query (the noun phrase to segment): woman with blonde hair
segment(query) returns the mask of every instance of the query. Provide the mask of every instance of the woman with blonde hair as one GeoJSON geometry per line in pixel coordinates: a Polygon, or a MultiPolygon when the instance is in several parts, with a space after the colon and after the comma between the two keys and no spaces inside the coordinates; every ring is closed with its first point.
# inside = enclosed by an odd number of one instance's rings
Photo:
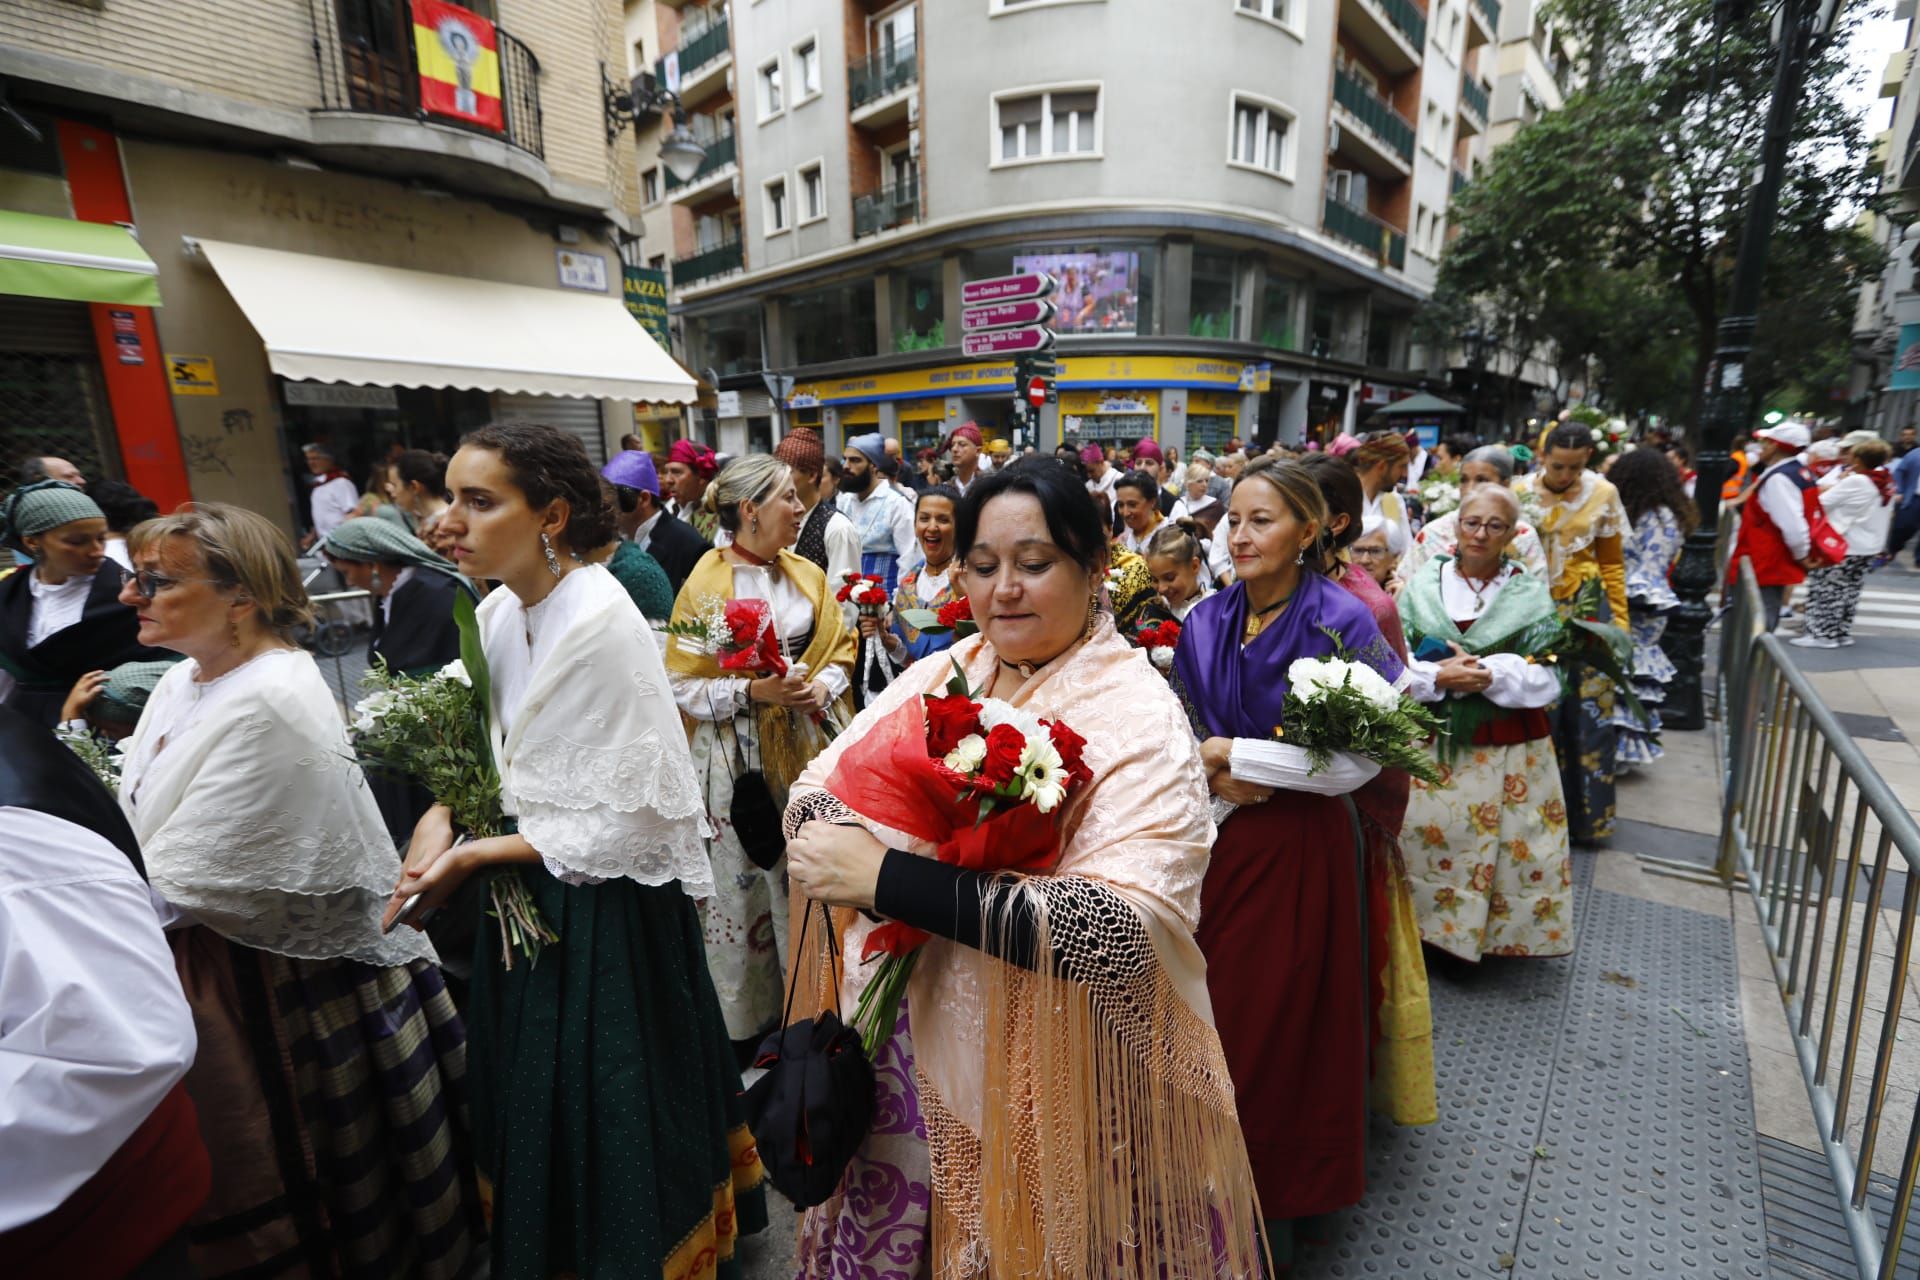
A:
{"type": "Polygon", "coordinates": [[[708,845],[715,889],[702,908],[709,966],[736,1052],[747,1060],[780,1013],[787,919],[785,876],[778,847],[747,849],[732,816],[743,788],[750,788],[751,802],[784,806],[791,783],[852,714],[850,695],[855,639],[822,569],[793,550],[805,515],[790,466],[768,455],[748,455],[731,462],[708,486],[704,500],[730,544],[710,551],[694,566],[674,605],[672,626],[707,630],[707,637],[677,634],[666,656],[673,697],[690,726],[693,760],[715,828],[708,845]],[[722,665],[723,652],[709,622],[735,602],[751,602],[762,616],[759,640],[773,664],[740,669],[722,665]]]}
{"type": "Polygon", "coordinates": [[[201,1275],[255,1274],[268,1265],[320,1274],[458,1277],[481,1237],[480,1200],[472,1173],[465,1100],[466,1036],[425,938],[382,933],[380,910],[401,868],[392,843],[350,748],[331,690],[292,633],[311,617],[290,544],[265,518],[235,507],[206,504],[136,526],[128,541],[137,570],[119,596],[137,614],[141,640],[185,655],[157,684],[126,747],[119,797],[142,848],[199,1037],[199,1053],[186,1079],[213,1163],[213,1191],[194,1223],[193,1262],[201,1275]]]}

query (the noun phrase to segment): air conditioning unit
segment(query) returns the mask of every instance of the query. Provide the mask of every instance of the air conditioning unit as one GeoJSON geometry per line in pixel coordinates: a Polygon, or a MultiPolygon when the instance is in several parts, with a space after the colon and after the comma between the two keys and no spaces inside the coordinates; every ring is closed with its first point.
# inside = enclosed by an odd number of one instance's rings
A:
{"type": "Polygon", "coordinates": [[[908,98],[907,105],[907,118],[910,123],[917,123],[919,115],[919,97],[917,93],[908,98]]]}

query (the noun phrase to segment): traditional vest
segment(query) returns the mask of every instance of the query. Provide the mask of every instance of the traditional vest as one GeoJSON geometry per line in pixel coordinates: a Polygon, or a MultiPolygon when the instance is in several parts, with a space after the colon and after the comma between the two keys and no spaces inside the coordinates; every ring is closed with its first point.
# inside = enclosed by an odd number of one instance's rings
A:
{"type": "MultiPolygon", "coordinates": [[[[795,552],[825,571],[828,567],[828,561],[825,532],[834,510],[833,505],[823,500],[816,503],[803,524],[794,547],[795,552]]],[[[837,590],[839,585],[828,583],[830,588],[837,590]]]]}
{"type": "MultiPolygon", "coordinates": [[[[209,1158],[200,1135],[196,1112],[183,1084],[176,1084],[149,1116],[95,1174],[49,1215],[0,1236],[0,1276],[124,1277],[135,1270],[177,1234],[207,1198],[211,1185],[209,1158]]],[[[92,831],[121,850],[145,877],[136,838],[116,802],[85,765],[46,730],[14,710],[0,707],[0,806],[33,809],[92,831]]]]}
{"type": "Polygon", "coordinates": [[[1761,504],[1760,491],[1778,474],[1784,474],[1795,486],[1803,502],[1805,493],[1816,484],[1810,472],[1796,458],[1768,469],[1762,476],[1753,496],[1742,506],[1739,531],[1729,569],[1730,580],[1737,574],[1739,559],[1744,556],[1751,561],[1757,584],[1763,587],[1793,585],[1805,581],[1805,571],[1793,556],[1780,529],[1761,504]]]}

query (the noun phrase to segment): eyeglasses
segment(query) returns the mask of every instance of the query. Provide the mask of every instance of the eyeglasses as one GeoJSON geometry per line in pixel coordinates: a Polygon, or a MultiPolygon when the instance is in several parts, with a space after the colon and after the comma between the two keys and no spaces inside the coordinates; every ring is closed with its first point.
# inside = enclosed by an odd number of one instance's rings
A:
{"type": "Polygon", "coordinates": [[[145,601],[151,602],[159,592],[185,582],[198,582],[220,585],[216,580],[201,578],[173,578],[145,571],[138,571],[130,576],[136,593],[145,601]]]}
{"type": "Polygon", "coordinates": [[[1350,548],[1350,555],[1355,558],[1366,559],[1384,558],[1388,553],[1387,549],[1375,547],[1364,547],[1356,545],[1350,548]]]}
{"type": "Polygon", "coordinates": [[[1464,520],[1459,522],[1459,527],[1463,532],[1474,535],[1484,534],[1494,537],[1498,537],[1510,531],[1514,526],[1507,522],[1496,520],[1464,520]]]}

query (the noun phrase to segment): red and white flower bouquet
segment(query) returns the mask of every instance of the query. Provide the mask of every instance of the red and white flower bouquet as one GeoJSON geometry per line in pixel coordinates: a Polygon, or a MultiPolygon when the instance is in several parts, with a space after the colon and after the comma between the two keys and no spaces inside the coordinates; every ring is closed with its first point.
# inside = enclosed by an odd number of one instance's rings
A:
{"type": "MultiPolygon", "coordinates": [[[[842,755],[826,788],[862,818],[934,845],[940,861],[978,871],[1041,870],[1053,864],[1058,854],[1060,817],[1069,799],[1092,780],[1084,759],[1085,739],[1063,722],[1045,719],[1001,700],[977,697],[956,665],[945,696],[929,694],[905,704],[842,755]]],[[[887,923],[868,936],[863,959],[885,956],[852,1020],[871,1057],[893,1032],[905,986],[927,933],[898,923],[887,923]]]]}
{"type": "Polygon", "coordinates": [[[664,630],[690,652],[714,656],[721,670],[785,675],[789,668],[773,620],[772,606],[767,600],[747,597],[722,600],[714,595],[702,600],[700,610],[691,620],[666,626],[664,630]]]}

